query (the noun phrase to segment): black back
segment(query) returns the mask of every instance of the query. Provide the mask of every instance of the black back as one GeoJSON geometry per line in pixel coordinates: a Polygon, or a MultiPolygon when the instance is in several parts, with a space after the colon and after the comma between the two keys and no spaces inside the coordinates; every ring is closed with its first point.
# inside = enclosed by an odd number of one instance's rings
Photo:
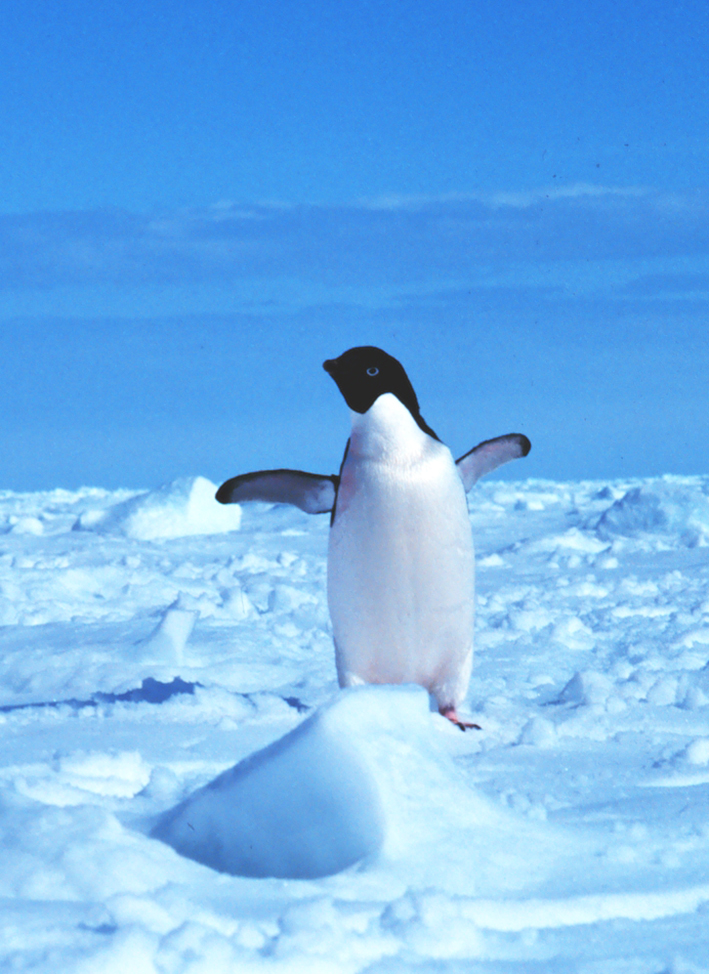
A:
{"type": "Polygon", "coordinates": [[[350,349],[336,359],[324,361],[323,366],[337,384],[348,406],[354,411],[364,414],[381,394],[392,393],[406,406],[421,429],[433,438],[439,439],[422,418],[417,397],[402,365],[392,356],[375,346],[361,346],[350,349]]]}

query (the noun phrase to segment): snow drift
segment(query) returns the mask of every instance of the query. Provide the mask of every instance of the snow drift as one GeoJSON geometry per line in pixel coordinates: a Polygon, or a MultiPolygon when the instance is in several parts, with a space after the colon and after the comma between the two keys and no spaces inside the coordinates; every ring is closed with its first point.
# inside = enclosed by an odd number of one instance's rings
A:
{"type": "Polygon", "coordinates": [[[237,505],[221,505],[215,499],[216,485],[203,476],[178,478],[158,488],[138,495],[102,511],[90,510],[81,515],[75,525],[76,530],[90,530],[103,534],[118,534],[138,540],[150,540],[226,532],[239,529],[241,522],[241,508],[237,505]]]}
{"type": "Polygon", "coordinates": [[[426,863],[432,855],[451,887],[496,886],[502,873],[510,886],[519,885],[545,861],[550,867],[561,840],[540,836],[530,822],[524,826],[484,799],[462,781],[444,742],[456,741],[460,732],[438,714],[430,712],[428,693],[418,686],[365,686],[342,691],[287,735],[235,765],[162,816],[150,834],[173,846],[178,852],[222,872],[244,876],[310,879],[337,873],[362,860],[386,865],[390,869],[413,860],[426,863]],[[474,879],[456,852],[462,844],[477,865],[474,879]]]}
{"type": "Polygon", "coordinates": [[[642,534],[654,533],[671,537],[679,540],[688,547],[705,546],[709,540],[709,500],[706,483],[699,482],[694,486],[687,477],[678,482],[669,477],[633,487],[611,505],[601,516],[597,525],[597,533],[603,540],[609,540],[616,536],[637,537],[642,534]]]}
{"type": "Polygon", "coordinates": [[[380,849],[383,838],[383,815],[376,771],[367,752],[368,732],[372,733],[374,709],[388,702],[376,696],[390,698],[407,725],[411,724],[412,710],[427,711],[427,697],[423,691],[410,693],[384,692],[364,688],[340,694],[334,703],[321,709],[286,736],[234,766],[164,816],[151,833],[174,847],[178,852],[223,872],[246,876],[293,878],[312,878],[336,873],[380,849]]]}

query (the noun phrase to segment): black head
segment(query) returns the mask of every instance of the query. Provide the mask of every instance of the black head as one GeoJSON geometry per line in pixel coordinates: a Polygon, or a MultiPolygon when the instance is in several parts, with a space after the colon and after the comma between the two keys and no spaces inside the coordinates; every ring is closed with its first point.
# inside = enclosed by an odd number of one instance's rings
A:
{"type": "Polygon", "coordinates": [[[349,407],[357,413],[366,413],[381,394],[392,393],[407,407],[418,424],[426,433],[438,439],[421,417],[418,400],[410,381],[402,365],[392,356],[375,346],[363,346],[350,349],[335,359],[324,361],[323,366],[335,381],[349,407]]]}

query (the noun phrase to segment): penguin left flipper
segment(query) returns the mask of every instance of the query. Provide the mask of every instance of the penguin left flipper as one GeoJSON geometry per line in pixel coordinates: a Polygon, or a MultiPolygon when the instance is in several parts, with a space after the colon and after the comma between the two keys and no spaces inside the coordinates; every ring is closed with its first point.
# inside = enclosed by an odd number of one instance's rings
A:
{"type": "Polygon", "coordinates": [[[248,473],[230,479],[221,485],[215,496],[217,501],[223,504],[253,501],[288,504],[295,506],[309,514],[327,513],[333,509],[340,477],[334,475],[326,476],[288,469],[278,469],[248,473]]]}
{"type": "Polygon", "coordinates": [[[477,481],[481,477],[507,462],[527,455],[531,448],[531,441],[523,434],[511,433],[482,442],[455,462],[467,493],[477,481]]]}

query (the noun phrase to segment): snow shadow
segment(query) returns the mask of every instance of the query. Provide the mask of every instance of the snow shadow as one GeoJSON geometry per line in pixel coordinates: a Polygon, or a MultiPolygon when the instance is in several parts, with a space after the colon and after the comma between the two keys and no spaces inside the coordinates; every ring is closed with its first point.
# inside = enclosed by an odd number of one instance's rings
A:
{"type": "Polygon", "coordinates": [[[122,702],[145,702],[153,704],[160,704],[177,695],[184,694],[194,694],[195,688],[203,686],[198,682],[191,683],[176,677],[169,683],[162,682],[149,677],[142,681],[141,686],[118,694],[114,693],[96,692],[90,698],[83,700],[73,698],[57,701],[49,701],[7,705],[0,706],[0,713],[7,713],[19,710],[35,708],[50,708],[69,707],[76,710],[88,707],[94,707],[104,704],[122,702]]]}

